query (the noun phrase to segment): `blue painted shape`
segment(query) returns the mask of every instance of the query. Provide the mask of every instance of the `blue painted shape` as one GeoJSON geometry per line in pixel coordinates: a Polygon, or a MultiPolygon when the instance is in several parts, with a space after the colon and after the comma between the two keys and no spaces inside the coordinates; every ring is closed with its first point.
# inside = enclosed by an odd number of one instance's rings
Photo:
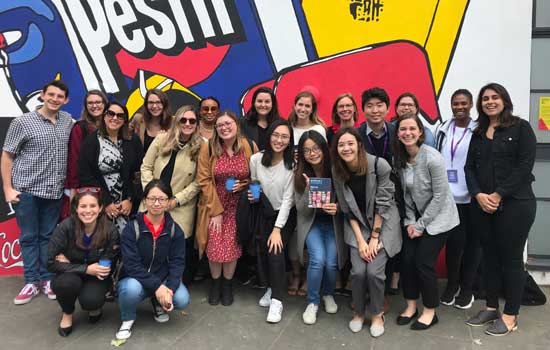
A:
{"type": "Polygon", "coordinates": [[[23,45],[15,51],[9,53],[9,58],[10,64],[15,64],[24,63],[32,60],[36,58],[41,53],[44,46],[44,39],[42,34],[39,28],[33,23],[31,23],[28,28],[28,33],[27,38],[23,45]]]}
{"type": "Polygon", "coordinates": [[[46,17],[48,20],[53,21],[54,19],[54,14],[50,8],[47,4],[40,0],[3,0],[0,4],[0,13],[12,10],[23,7],[28,8],[34,12],[38,15],[46,17]]]}

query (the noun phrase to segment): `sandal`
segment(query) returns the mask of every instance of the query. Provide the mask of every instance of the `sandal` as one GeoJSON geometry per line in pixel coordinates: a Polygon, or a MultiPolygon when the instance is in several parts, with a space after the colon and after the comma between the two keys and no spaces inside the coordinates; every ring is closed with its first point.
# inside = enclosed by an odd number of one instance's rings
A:
{"type": "Polygon", "coordinates": [[[299,285],[300,281],[298,277],[292,277],[292,281],[287,290],[288,295],[293,296],[297,295],[299,285]]]}
{"type": "Polygon", "coordinates": [[[304,281],[300,287],[297,292],[297,295],[302,296],[306,296],[307,294],[307,281],[304,281]]]}

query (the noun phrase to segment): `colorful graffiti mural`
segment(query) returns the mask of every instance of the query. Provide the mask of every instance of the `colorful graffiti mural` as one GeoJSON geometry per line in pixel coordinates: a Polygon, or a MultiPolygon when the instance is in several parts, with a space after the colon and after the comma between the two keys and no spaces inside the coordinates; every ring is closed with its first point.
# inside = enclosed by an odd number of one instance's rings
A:
{"type": "MultiPolygon", "coordinates": [[[[176,106],[196,102],[203,96],[213,95],[219,98],[223,107],[242,112],[250,105],[251,92],[260,85],[270,86],[276,91],[282,113],[289,114],[295,94],[305,86],[312,86],[319,92],[319,113],[330,125],[330,110],[335,97],[343,92],[352,92],[358,99],[364,89],[371,86],[385,87],[392,98],[408,90],[419,96],[425,124],[432,127],[446,117],[448,90],[466,86],[474,90],[486,80],[502,80],[486,67],[491,63],[483,60],[476,72],[485,68],[487,73],[468,77],[470,61],[466,59],[470,42],[474,42],[478,30],[492,30],[499,51],[507,42],[509,53],[529,40],[520,29],[507,39],[509,24],[503,19],[485,15],[491,6],[498,7],[503,18],[519,16],[517,23],[527,34],[530,29],[530,2],[487,0],[276,0],[12,0],[0,3],[0,116],[9,118],[33,109],[39,104],[38,92],[44,83],[56,77],[66,81],[71,89],[71,97],[66,109],[76,116],[80,113],[82,99],[87,89],[100,88],[114,98],[125,102],[132,113],[141,107],[146,90],[155,87],[165,90],[176,106]],[[447,84],[449,72],[453,74],[453,84],[447,84]],[[455,79],[461,74],[465,80],[459,84],[455,79]],[[457,62],[457,47],[461,60],[457,62]]],[[[2,247],[1,273],[18,266],[18,253],[13,214],[9,206],[2,204],[0,210],[0,243],[9,242],[7,248],[2,247]],[[4,261],[4,249],[11,259],[4,261]]],[[[528,77],[513,75],[509,80],[519,88],[528,84],[528,77]]],[[[7,127],[8,118],[0,118],[3,132],[7,127]]],[[[493,51],[485,54],[499,58],[493,51]]]]}

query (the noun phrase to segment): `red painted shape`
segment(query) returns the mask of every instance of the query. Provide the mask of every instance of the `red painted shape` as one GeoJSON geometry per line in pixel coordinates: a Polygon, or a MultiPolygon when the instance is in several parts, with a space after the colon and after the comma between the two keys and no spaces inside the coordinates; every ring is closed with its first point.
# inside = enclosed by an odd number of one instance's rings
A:
{"type": "Polygon", "coordinates": [[[7,43],[3,34],[0,31],[0,49],[4,49],[7,45],[7,43]]]}
{"type": "Polygon", "coordinates": [[[188,87],[198,83],[205,79],[214,72],[223,60],[231,45],[217,46],[208,44],[205,48],[195,50],[186,47],[179,55],[174,56],[170,56],[157,52],[153,57],[146,59],[138,58],[132,55],[125,50],[121,50],[115,55],[120,67],[122,73],[126,76],[132,78],[136,76],[138,70],[150,71],[167,77],[173,79],[184,86],[188,87]]]}
{"type": "Polygon", "coordinates": [[[538,129],[541,130],[550,130],[548,124],[547,126],[543,120],[539,118],[539,122],[538,129]]]}
{"type": "MultiPolygon", "coordinates": [[[[273,89],[275,84],[275,80],[270,80],[258,84],[252,87],[243,94],[244,96],[241,103],[241,107],[244,112],[243,115],[249,110],[252,102],[252,97],[255,91],[259,88],[263,86],[273,89]]],[[[286,119],[286,115],[282,116],[286,119]]]]}
{"type": "Polygon", "coordinates": [[[21,258],[21,251],[19,243],[19,238],[20,232],[15,220],[17,219],[13,218],[0,223],[0,275],[19,275],[23,273],[23,264],[21,258]]]}

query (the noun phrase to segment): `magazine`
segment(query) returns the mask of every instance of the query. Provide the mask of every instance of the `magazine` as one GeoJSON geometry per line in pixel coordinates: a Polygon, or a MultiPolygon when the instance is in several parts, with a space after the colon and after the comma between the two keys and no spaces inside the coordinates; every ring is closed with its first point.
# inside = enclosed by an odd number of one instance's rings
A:
{"type": "Polygon", "coordinates": [[[308,207],[313,208],[321,208],[325,203],[330,203],[331,199],[331,178],[310,178],[309,183],[309,192],[308,207]]]}

